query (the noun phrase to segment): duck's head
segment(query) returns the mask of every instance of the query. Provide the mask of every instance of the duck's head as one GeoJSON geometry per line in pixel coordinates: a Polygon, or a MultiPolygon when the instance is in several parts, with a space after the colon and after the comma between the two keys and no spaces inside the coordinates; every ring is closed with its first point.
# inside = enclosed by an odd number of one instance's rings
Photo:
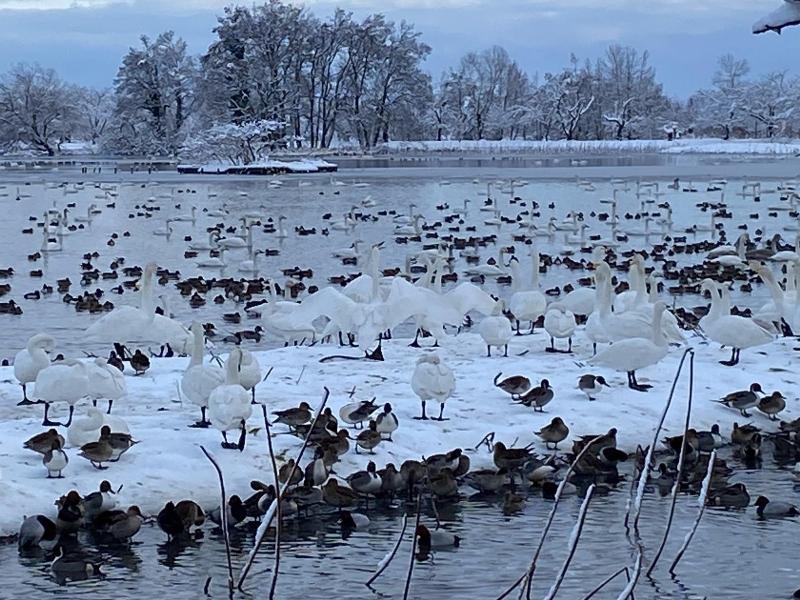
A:
{"type": "Polygon", "coordinates": [[[762,509],[768,505],[769,503],[769,499],[764,496],[758,496],[758,497],[754,503],[753,506],[755,506],[762,509]]]}

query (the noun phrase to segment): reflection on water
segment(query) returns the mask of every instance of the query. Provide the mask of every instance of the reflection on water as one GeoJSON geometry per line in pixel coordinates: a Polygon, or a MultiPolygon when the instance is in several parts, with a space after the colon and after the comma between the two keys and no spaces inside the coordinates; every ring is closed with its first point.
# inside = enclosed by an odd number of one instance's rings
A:
{"type": "MultiPolygon", "coordinates": [[[[665,573],[697,511],[696,496],[680,495],[670,540],[654,579],[642,578],[635,595],[641,599],[724,598],[734,600],[789,597],[800,584],[795,555],[797,520],[758,521],[752,508],[743,511],[709,508],[675,578],[665,573]]],[[[411,597],[421,599],[494,598],[523,571],[529,560],[551,506],[536,490],[517,492],[530,494],[522,511],[504,515],[502,496],[470,495],[469,488],[462,488],[463,499],[457,503],[438,502],[438,514],[445,528],[463,538],[460,548],[436,552],[415,564],[411,597]]],[[[367,531],[343,532],[330,512],[286,523],[283,532],[281,572],[278,597],[292,599],[331,597],[355,598],[398,597],[404,583],[410,549],[410,530],[395,560],[370,591],[364,584],[396,539],[404,510],[414,508],[399,502],[369,512],[372,521],[367,531]]],[[[106,577],[65,584],[74,596],[88,599],[153,597],[167,589],[174,600],[198,598],[209,576],[211,597],[225,597],[226,557],[220,530],[207,528],[195,538],[169,543],[155,524],[147,524],[129,547],[96,544],[88,534],[80,534],[79,547],[70,549],[101,565],[106,577]]],[[[580,543],[558,597],[578,599],[619,568],[632,563],[635,550],[622,525],[630,482],[625,480],[614,491],[593,497],[580,543]]],[[[65,592],[49,572],[49,560],[42,553],[20,556],[14,544],[0,546],[0,597],[46,598],[65,592]]],[[[566,555],[568,540],[581,503],[578,497],[563,499],[537,567],[532,597],[541,597],[547,591],[566,555]]],[[[724,452],[722,457],[738,470],[731,480],[745,482],[752,495],[767,491],[771,497],[791,500],[797,496],[787,471],[766,459],[763,465],[743,465],[724,452]]],[[[670,500],[653,491],[645,497],[640,530],[648,561],[661,538],[670,500]]],[[[275,542],[269,537],[240,598],[263,595],[271,575],[275,542]]],[[[242,566],[252,545],[256,523],[231,530],[231,549],[235,571],[242,566]]],[[[596,598],[616,598],[624,584],[621,578],[596,598]]],[[[433,524],[435,517],[427,501],[423,521],[433,524]]]]}

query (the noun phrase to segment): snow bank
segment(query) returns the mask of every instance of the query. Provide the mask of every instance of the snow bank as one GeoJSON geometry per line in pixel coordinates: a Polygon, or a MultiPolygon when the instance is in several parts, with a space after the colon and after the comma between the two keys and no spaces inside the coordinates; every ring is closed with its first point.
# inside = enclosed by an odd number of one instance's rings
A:
{"type": "Polygon", "coordinates": [[[800,141],[779,142],[775,141],[748,140],[691,139],[686,138],[672,141],[662,140],[560,140],[546,141],[524,140],[472,140],[418,141],[414,142],[392,141],[381,146],[382,151],[392,153],[424,152],[429,153],[463,152],[484,153],[585,153],[589,154],[627,152],[656,152],[679,153],[720,154],[792,154],[800,152],[800,141]]]}
{"type": "MultiPolygon", "coordinates": [[[[421,407],[409,384],[420,351],[408,348],[406,339],[383,343],[386,362],[352,361],[317,362],[323,356],[353,352],[331,346],[288,348],[255,353],[264,370],[274,367],[269,379],[257,387],[257,399],[271,411],[297,405],[303,399],[316,406],[325,384],[332,390],[329,404],[335,412],[351,399],[346,394],[355,386],[355,398],[391,402],[401,423],[393,442],[382,442],[372,457],[350,451],[336,470],[341,476],[364,467],[371,457],[381,466],[459,447],[468,449],[474,469],[493,465],[487,449],[471,450],[486,433],[494,431],[498,441],[521,446],[534,441],[538,452],[547,452],[534,432],[558,415],[571,427],[570,437],[560,446],[567,449],[574,435],[604,432],[616,425],[620,447],[632,451],[637,444],[649,444],[682,351],[675,348],[659,367],[642,370],[638,380],[651,382],[655,388],[645,395],[625,388],[625,374],[605,373],[613,388],[591,403],[576,388],[578,376],[590,371],[575,363],[587,358],[591,349],[579,336],[575,356],[545,354],[546,336],[540,332],[532,336],[513,337],[508,358],[486,358],[481,339],[471,332],[447,339],[439,354],[456,373],[456,395],[447,402],[444,422],[412,420],[421,407]],[[501,370],[505,375],[525,374],[535,380],[548,378],[556,393],[543,415],[513,403],[507,395],[492,386],[492,378],[501,370]]],[[[16,532],[23,516],[39,513],[54,515],[53,500],[73,487],[84,494],[95,490],[103,478],[122,488],[120,504],[139,504],[147,515],[157,512],[167,500],[194,499],[209,509],[219,503],[216,474],[198,447],[201,443],[216,455],[225,475],[228,493],[248,494],[250,479],[272,480],[260,409],[254,411],[248,425],[251,430],[244,453],[221,449],[219,431],[188,428],[200,415],[196,406],[179,401],[178,383],[189,358],[155,359],[145,376],[127,377],[128,397],[115,403],[113,415],[124,418],[139,443],[105,471],[98,471],[68,447],[69,463],[61,480],[47,478],[40,456],[21,447],[27,438],[41,431],[41,407],[16,407],[21,394],[10,367],[0,368],[0,505],[0,536],[16,532]]],[[[692,426],[706,430],[717,421],[726,435],[734,421],[744,421],[737,412],[710,401],[759,381],[765,389],[795,390],[796,375],[772,365],[790,365],[794,359],[791,341],[777,341],[761,351],[744,351],[738,367],[723,367],[716,362],[728,353],[691,338],[697,350],[695,399],[692,426]]],[[[686,380],[680,383],[663,431],[666,436],[682,432],[686,380]]],[[[280,461],[296,454],[302,442],[276,425],[274,442],[280,461]]],[[[784,418],[799,416],[795,398],[791,397],[784,418]]],[[[51,419],[65,419],[66,406],[53,405],[51,419]]],[[[764,416],[757,413],[750,419],[758,425],[774,429],[764,416]]],[[[76,419],[85,414],[84,404],[76,409],[76,419]]]]}

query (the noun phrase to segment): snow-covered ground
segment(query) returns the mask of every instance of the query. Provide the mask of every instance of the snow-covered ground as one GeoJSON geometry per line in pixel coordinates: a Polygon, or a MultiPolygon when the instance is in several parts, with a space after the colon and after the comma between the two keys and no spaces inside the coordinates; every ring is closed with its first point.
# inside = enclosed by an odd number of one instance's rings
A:
{"type": "Polygon", "coordinates": [[[385,144],[380,147],[390,153],[426,152],[519,153],[523,152],[542,153],[592,153],[653,152],[706,154],[791,155],[800,152],[800,141],[796,140],[722,140],[714,138],[685,138],[672,141],[662,140],[554,140],[548,141],[526,140],[490,140],[394,141],[385,144]]]}
{"type": "MultiPolygon", "coordinates": [[[[272,411],[297,405],[302,399],[317,407],[325,385],[332,391],[329,404],[337,415],[340,407],[351,401],[347,393],[355,387],[355,399],[377,398],[378,403],[391,402],[401,422],[392,442],[382,442],[372,457],[350,451],[335,468],[340,476],[365,467],[370,458],[381,466],[459,447],[470,450],[473,468],[492,466],[492,458],[485,448],[471,450],[486,433],[494,431],[499,442],[521,446],[534,442],[540,454],[546,450],[533,432],[560,415],[571,429],[570,437],[560,447],[566,450],[575,435],[604,432],[613,426],[619,427],[618,446],[631,451],[639,444],[649,444],[682,352],[676,347],[660,365],[643,370],[638,379],[655,385],[648,394],[625,388],[625,374],[594,371],[606,375],[613,387],[591,403],[575,388],[579,375],[593,371],[580,363],[591,353],[581,334],[576,338],[575,355],[545,354],[546,334],[539,332],[532,336],[514,337],[507,358],[486,356],[482,340],[472,332],[449,338],[438,353],[456,374],[457,394],[446,403],[445,422],[412,420],[421,407],[409,384],[421,351],[407,347],[407,339],[384,342],[385,362],[359,361],[318,362],[322,356],[357,353],[332,346],[289,348],[256,353],[263,370],[274,368],[269,378],[257,388],[257,399],[272,411]],[[556,393],[543,415],[514,403],[491,382],[500,370],[506,375],[525,374],[533,380],[548,378],[556,393]]],[[[0,485],[0,536],[15,533],[24,515],[54,513],[53,500],[73,487],[84,494],[96,490],[101,479],[109,479],[115,487],[124,484],[119,503],[140,505],[145,513],[156,513],[166,501],[192,498],[211,508],[218,502],[216,475],[198,447],[202,443],[220,459],[229,493],[249,494],[250,479],[272,480],[260,409],[248,421],[250,432],[244,453],[221,449],[219,431],[188,428],[200,415],[197,407],[179,400],[178,383],[189,358],[153,359],[151,368],[143,377],[127,377],[128,397],[115,404],[114,415],[124,418],[139,444],[104,471],[98,471],[68,447],[70,462],[62,479],[48,479],[39,455],[22,448],[23,441],[41,430],[41,407],[16,407],[21,394],[11,368],[0,368],[0,485]]],[[[736,412],[711,401],[758,380],[767,392],[779,388],[789,399],[784,419],[798,417],[793,340],[779,340],[760,350],[744,351],[739,366],[728,368],[715,362],[730,355],[695,336],[688,341],[697,351],[695,399],[692,425],[703,430],[718,422],[727,435],[734,421],[746,421],[736,412]]],[[[689,372],[685,373],[666,423],[665,435],[681,432],[689,372]]],[[[301,443],[278,424],[274,443],[282,461],[296,454],[301,443]]],[[[770,430],[776,426],[756,411],[750,420],[770,430]]],[[[66,406],[54,406],[50,418],[65,419],[66,406]]],[[[84,405],[80,405],[75,419],[84,415],[84,405]]],[[[438,406],[428,406],[429,413],[438,414],[438,406]]]]}

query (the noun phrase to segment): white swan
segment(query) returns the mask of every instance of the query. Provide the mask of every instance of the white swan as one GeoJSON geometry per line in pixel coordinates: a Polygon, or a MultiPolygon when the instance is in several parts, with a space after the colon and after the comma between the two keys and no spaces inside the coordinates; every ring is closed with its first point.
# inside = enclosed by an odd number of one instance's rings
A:
{"type": "Polygon", "coordinates": [[[502,299],[497,301],[494,309],[491,315],[483,319],[478,325],[477,330],[487,347],[487,356],[491,358],[491,346],[503,348],[503,356],[508,356],[508,343],[513,335],[513,331],[510,321],[504,314],[505,304],[502,299]]]}
{"type": "Polygon", "coordinates": [[[612,341],[608,334],[602,321],[604,304],[611,293],[609,280],[595,278],[595,307],[598,307],[588,317],[583,331],[592,343],[593,355],[596,355],[598,343],[606,344],[612,341]]]}
{"type": "Polygon", "coordinates": [[[568,348],[565,352],[572,353],[572,337],[577,326],[574,314],[561,302],[555,302],[550,305],[545,313],[544,322],[544,328],[550,337],[550,346],[545,350],[549,352],[557,352],[555,345],[555,339],[568,339],[568,348]]]}
{"type": "Polygon", "coordinates": [[[255,403],[255,388],[261,381],[262,374],[260,365],[255,355],[248,350],[240,347],[241,357],[239,375],[239,382],[242,387],[251,392],[252,396],[252,403],[255,403]]]}
{"type": "Polygon", "coordinates": [[[501,247],[498,250],[498,256],[496,262],[493,264],[488,262],[484,264],[473,267],[468,267],[464,272],[468,276],[478,275],[495,277],[507,274],[504,264],[503,257],[505,252],[505,248],[501,247]]]}
{"type": "Polygon", "coordinates": [[[86,363],[86,371],[88,379],[88,396],[92,401],[95,407],[98,399],[104,399],[108,401],[107,413],[110,414],[112,407],[114,401],[124,397],[127,393],[126,381],[122,372],[115,366],[108,364],[107,360],[103,358],[97,358],[92,362],[86,363]]]}
{"type": "Polygon", "coordinates": [[[731,366],[736,365],[739,361],[740,350],[760,346],[774,341],[774,335],[766,327],[755,320],[735,315],[727,314],[726,306],[729,302],[726,289],[709,279],[705,279],[701,285],[701,290],[707,290],[711,292],[711,308],[708,314],[700,319],[700,327],[707,337],[718,344],[731,348],[731,358],[727,361],[719,361],[722,365],[731,366]]]}
{"type": "Polygon", "coordinates": [[[26,347],[15,355],[14,364],[14,375],[22,387],[23,393],[23,400],[17,404],[20,406],[35,404],[27,398],[27,384],[35,382],[39,372],[50,365],[50,359],[47,352],[55,349],[55,339],[46,334],[42,333],[32,336],[28,341],[26,347]]]}
{"type": "Polygon", "coordinates": [[[105,415],[98,409],[90,406],[87,409],[85,417],[75,419],[68,428],[67,435],[67,439],[71,447],[78,448],[88,443],[98,441],[100,435],[100,431],[103,426],[108,426],[112,433],[130,433],[126,422],[117,416],[105,415]]]}
{"type": "Polygon", "coordinates": [[[225,268],[228,266],[224,259],[224,255],[228,247],[221,247],[217,250],[218,254],[217,256],[209,256],[196,262],[196,266],[203,268],[225,268]]]}
{"type": "Polygon", "coordinates": [[[54,402],[65,402],[69,404],[69,417],[67,423],[63,424],[66,428],[71,424],[75,404],[90,393],[86,367],[82,362],[72,359],[67,359],[52,364],[38,372],[35,382],[33,397],[43,402],[45,407],[44,413],[43,426],[62,425],[49,420],[48,415],[50,405],[54,402]]]}
{"type": "Polygon", "coordinates": [[[284,239],[288,237],[288,233],[286,229],[283,224],[287,218],[283,215],[278,218],[278,222],[276,232],[276,238],[280,239],[284,239]]]}
{"type": "Polygon", "coordinates": [[[210,393],[225,382],[225,373],[218,365],[204,364],[204,334],[202,324],[193,321],[191,328],[193,336],[193,342],[190,362],[181,379],[181,392],[193,403],[201,408],[201,420],[195,423],[192,427],[206,427],[210,424],[206,419],[206,413],[210,393]]]}
{"type": "MultiPolygon", "coordinates": [[[[639,391],[645,391],[652,386],[639,384],[636,379],[636,371],[655,364],[662,360],[668,354],[668,343],[661,330],[661,317],[667,305],[662,302],[657,302],[653,308],[652,324],[650,328],[650,337],[639,337],[625,339],[614,343],[590,359],[589,364],[606,367],[627,373],[629,388],[639,391]]],[[[647,331],[643,330],[641,335],[646,335],[647,331]]]]}
{"type": "Polygon", "coordinates": [[[539,289],[540,256],[537,247],[533,246],[531,253],[532,266],[531,283],[529,289],[523,289],[520,284],[521,278],[519,263],[516,257],[512,257],[510,266],[512,273],[512,283],[514,290],[509,303],[509,307],[516,320],[517,335],[520,335],[520,321],[530,321],[530,334],[534,331],[535,322],[545,313],[547,306],[547,301],[545,296],[539,289]]]}
{"type": "Polygon", "coordinates": [[[251,274],[257,276],[260,270],[258,259],[258,256],[266,253],[262,250],[254,250],[251,260],[245,260],[239,264],[238,271],[242,273],[251,274]]]}
{"type": "Polygon", "coordinates": [[[246,421],[252,413],[251,396],[239,383],[239,371],[241,366],[242,356],[241,349],[237,347],[231,351],[225,365],[225,383],[215,388],[211,393],[208,400],[208,412],[211,424],[222,432],[223,440],[222,447],[228,449],[238,449],[243,452],[246,439],[246,421]],[[228,442],[227,431],[241,429],[239,443],[228,442]]]}
{"type": "Polygon", "coordinates": [[[436,353],[423,355],[418,360],[411,381],[412,390],[420,398],[422,406],[422,415],[414,419],[428,420],[425,409],[427,400],[437,400],[440,404],[440,414],[437,420],[443,420],[442,416],[445,402],[451,397],[455,389],[456,384],[453,372],[448,366],[443,363],[436,353]]]}
{"type": "Polygon", "coordinates": [[[171,218],[171,221],[176,222],[189,222],[193,224],[191,225],[196,225],[197,215],[196,217],[197,207],[195,206],[191,206],[191,211],[192,212],[178,215],[171,218]]]}

